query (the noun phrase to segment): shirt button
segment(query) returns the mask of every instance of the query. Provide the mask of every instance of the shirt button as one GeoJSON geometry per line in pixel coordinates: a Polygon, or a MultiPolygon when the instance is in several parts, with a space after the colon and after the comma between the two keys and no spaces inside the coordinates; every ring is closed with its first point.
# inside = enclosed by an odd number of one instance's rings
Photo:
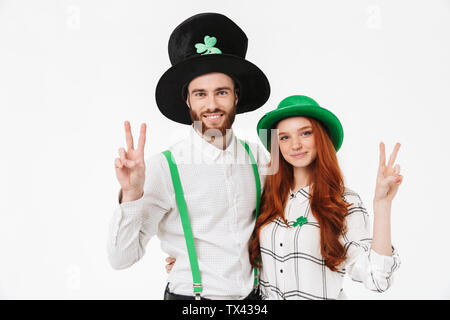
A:
{"type": "Polygon", "coordinates": [[[283,245],[281,242],[280,244],[281,248],[283,245]]]}
{"type": "Polygon", "coordinates": [[[280,273],[283,273],[283,269],[280,269],[280,273]]]}

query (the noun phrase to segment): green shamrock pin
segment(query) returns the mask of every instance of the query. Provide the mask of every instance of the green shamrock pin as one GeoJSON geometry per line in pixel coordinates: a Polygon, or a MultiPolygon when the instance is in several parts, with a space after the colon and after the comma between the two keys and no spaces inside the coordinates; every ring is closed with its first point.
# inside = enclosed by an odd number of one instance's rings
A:
{"type": "Polygon", "coordinates": [[[207,35],[207,36],[204,37],[204,43],[199,43],[195,44],[195,48],[197,49],[197,53],[201,53],[202,55],[209,54],[220,54],[222,53],[220,49],[213,47],[217,43],[217,39],[215,37],[211,37],[207,35]]]}
{"type": "Polygon", "coordinates": [[[301,226],[306,223],[307,223],[307,218],[303,216],[301,216],[295,220],[297,221],[292,225],[295,227],[299,225],[300,226],[301,226]]]}

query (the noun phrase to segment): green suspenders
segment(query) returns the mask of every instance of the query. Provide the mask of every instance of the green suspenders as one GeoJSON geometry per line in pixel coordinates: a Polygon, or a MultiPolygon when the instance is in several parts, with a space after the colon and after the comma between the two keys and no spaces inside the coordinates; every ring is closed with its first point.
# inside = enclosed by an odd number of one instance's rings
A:
{"type": "MultiPolygon", "coordinates": [[[[168,162],[171,175],[172,181],[174,187],[177,206],[179,210],[183,229],[190,262],[193,280],[193,291],[196,299],[199,300],[202,289],[202,285],[197,255],[194,242],[185,200],[177,166],[172,154],[169,150],[163,152],[168,162]]],[[[243,145],[249,155],[252,165],[255,179],[256,189],[256,203],[255,218],[258,216],[260,203],[261,187],[257,165],[254,157],[247,143],[242,140],[239,140],[243,145]]],[[[254,268],[254,288],[256,288],[258,283],[258,272],[257,268],[254,268]]]]}

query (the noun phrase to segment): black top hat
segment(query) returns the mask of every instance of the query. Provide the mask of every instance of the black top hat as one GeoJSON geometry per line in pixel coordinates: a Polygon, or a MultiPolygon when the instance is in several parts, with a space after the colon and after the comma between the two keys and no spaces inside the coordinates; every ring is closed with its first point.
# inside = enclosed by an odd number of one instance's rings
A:
{"type": "Polygon", "coordinates": [[[171,34],[168,46],[169,55],[172,67],[163,74],[156,87],[156,101],[159,109],[165,116],[174,121],[185,124],[192,124],[189,112],[183,92],[190,81],[200,75],[213,72],[220,72],[228,75],[236,81],[239,88],[239,98],[235,113],[242,113],[252,111],[260,107],[268,100],[270,93],[270,85],[264,73],[256,66],[245,59],[247,48],[248,40],[244,32],[235,23],[225,16],[217,13],[203,13],[192,16],[180,24],[171,34]]]}

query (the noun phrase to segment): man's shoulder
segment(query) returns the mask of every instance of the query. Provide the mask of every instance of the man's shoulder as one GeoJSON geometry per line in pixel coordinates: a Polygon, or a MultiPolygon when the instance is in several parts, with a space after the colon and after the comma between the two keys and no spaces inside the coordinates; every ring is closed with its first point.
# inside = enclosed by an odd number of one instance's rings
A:
{"type": "Polygon", "coordinates": [[[249,147],[254,157],[257,164],[260,165],[266,165],[270,160],[270,154],[264,147],[261,143],[247,140],[238,138],[238,141],[244,141],[249,147]]]}
{"type": "Polygon", "coordinates": [[[167,157],[163,154],[168,150],[172,156],[175,163],[181,162],[182,158],[186,156],[186,155],[190,150],[191,146],[188,139],[183,139],[176,142],[164,149],[152,154],[146,160],[146,164],[151,164],[152,166],[157,165],[161,168],[168,168],[167,157]]]}

